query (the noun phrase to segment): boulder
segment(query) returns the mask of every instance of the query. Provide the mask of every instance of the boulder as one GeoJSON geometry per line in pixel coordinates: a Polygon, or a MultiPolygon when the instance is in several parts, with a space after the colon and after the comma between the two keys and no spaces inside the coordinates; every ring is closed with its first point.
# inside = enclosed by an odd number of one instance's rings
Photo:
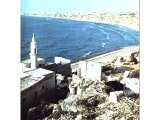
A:
{"type": "Polygon", "coordinates": [[[138,62],[136,58],[136,57],[133,56],[135,55],[131,54],[130,59],[129,63],[130,62],[134,64],[137,64],[138,62]]]}
{"type": "Polygon", "coordinates": [[[108,79],[105,73],[103,72],[102,71],[101,80],[104,81],[108,81],[108,79]]]}
{"type": "Polygon", "coordinates": [[[128,77],[133,78],[139,78],[139,70],[133,70],[135,71],[131,71],[128,76],[128,77]]]}
{"type": "Polygon", "coordinates": [[[119,80],[119,77],[114,76],[110,77],[112,76],[107,76],[107,82],[111,81],[115,81],[119,80]]]}
{"type": "Polygon", "coordinates": [[[105,83],[106,87],[106,89],[105,90],[108,95],[110,92],[118,91],[122,91],[124,89],[124,85],[118,81],[110,81],[105,83]]]}
{"type": "Polygon", "coordinates": [[[110,102],[117,102],[118,98],[123,95],[123,91],[116,91],[114,92],[110,92],[109,99],[110,102]]]}
{"type": "Polygon", "coordinates": [[[122,80],[122,83],[126,86],[124,87],[128,88],[134,92],[134,93],[139,94],[139,79],[135,78],[126,78],[122,80]]]}
{"type": "Polygon", "coordinates": [[[81,95],[82,93],[82,86],[80,85],[78,85],[77,90],[77,95],[81,95]]]}
{"type": "Polygon", "coordinates": [[[124,96],[129,97],[131,97],[135,95],[136,93],[129,88],[125,87],[124,90],[124,96]]]}
{"type": "Polygon", "coordinates": [[[123,77],[123,78],[127,78],[129,76],[130,72],[131,71],[125,71],[123,77]]]}
{"type": "Polygon", "coordinates": [[[123,62],[123,58],[122,57],[118,57],[115,62],[114,65],[115,66],[122,66],[123,65],[122,60],[123,62]]]}
{"type": "Polygon", "coordinates": [[[82,115],[81,114],[77,115],[78,116],[74,119],[77,120],[82,120],[82,115]]]}
{"type": "Polygon", "coordinates": [[[70,106],[68,110],[68,111],[77,112],[78,111],[76,107],[77,106],[70,106]]]}
{"type": "Polygon", "coordinates": [[[38,118],[37,117],[37,113],[40,112],[39,114],[41,114],[41,112],[35,107],[31,108],[30,108],[28,112],[27,119],[28,120],[37,120],[38,118]]]}
{"type": "Polygon", "coordinates": [[[69,97],[64,100],[60,103],[62,110],[67,111],[69,111],[69,108],[72,106],[76,106],[77,96],[75,95],[70,95],[69,97]]]}

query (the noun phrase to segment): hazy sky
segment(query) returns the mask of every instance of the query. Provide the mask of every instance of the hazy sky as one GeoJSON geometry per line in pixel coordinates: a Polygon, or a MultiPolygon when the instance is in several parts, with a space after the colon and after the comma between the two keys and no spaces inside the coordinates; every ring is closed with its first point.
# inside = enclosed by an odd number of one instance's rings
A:
{"type": "Polygon", "coordinates": [[[105,12],[109,11],[114,12],[120,11],[118,12],[129,11],[139,11],[139,0],[21,0],[21,10],[22,14],[24,12],[105,12]]]}

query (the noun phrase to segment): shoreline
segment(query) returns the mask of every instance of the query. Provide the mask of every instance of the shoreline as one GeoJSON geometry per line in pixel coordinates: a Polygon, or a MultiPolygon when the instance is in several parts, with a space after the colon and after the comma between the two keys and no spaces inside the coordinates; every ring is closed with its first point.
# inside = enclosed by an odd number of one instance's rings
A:
{"type": "MultiPolygon", "coordinates": [[[[121,27],[125,27],[135,30],[139,31],[139,26],[129,25],[122,23],[114,23],[113,21],[113,23],[101,21],[95,21],[89,20],[75,19],[66,18],[54,17],[48,17],[50,18],[55,18],[59,19],[72,20],[76,21],[89,22],[98,23],[107,24],[116,25],[121,27]]],[[[40,16],[40,17],[44,17],[43,16],[40,16]]],[[[44,16],[45,17],[46,17],[48,16],[44,16]]]]}
{"type": "Polygon", "coordinates": [[[98,55],[92,56],[88,58],[87,57],[84,59],[80,59],[74,62],[71,62],[71,65],[72,69],[76,70],[77,66],[78,68],[79,61],[87,61],[87,62],[89,61],[102,63],[104,64],[112,61],[117,57],[122,56],[120,57],[124,56],[123,57],[128,55],[132,53],[140,50],[140,49],[139,45],[134,45],[136,46],[131,46],[123,47],[119,49],[104,53],[98,55]]]}
{"type": "Polygon", "coordinates": [[[125,18],[123,18],[123,17],[119,19],[119,14],[115,15],[112,15],[112,14],[108,17],[105,18],[105,20],[98,20],[100,19],[99,16],[94,18],[93,19],[93,15],[91,18],[87,18],[88,16],[86,18],[74,17],[71,16],[67,17],[57,17],[53,16],[41,15],[37,14],[35,15],[31,14],[33,15],[26,15],[22,14],[21,16],[25,16],[38,17],[54,18],[61,19],[69,20],[80,21],[86,22],[101,23],[106,24],[117,25],[121,27],[125,27],[135,30],[139,31],[139,20],[137,21],[136,19],[136,21],[132,19],[129,17],[128,17],[129,15],[124,16],[127,17],[125,18]],[[125,20],[123,19],[127,19],[126,18],[129,19],[130,20],[125,20]],[[109,17],[111,16],[112,18],[109,17]]]}

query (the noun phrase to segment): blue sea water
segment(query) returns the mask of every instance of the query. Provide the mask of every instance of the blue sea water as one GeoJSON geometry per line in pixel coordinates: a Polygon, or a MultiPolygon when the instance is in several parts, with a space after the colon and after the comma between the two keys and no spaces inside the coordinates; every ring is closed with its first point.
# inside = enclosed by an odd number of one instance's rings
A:
{"type": "Polygon", "coordinates": [[[52,18],[44,17],[22,16],[21,17],[21,60],[23,60],[29,58],[30,46],[30,44],[32,37],[33,32],[35,34],[35,38],[37,42],[38,52],[38,56],[41,57],[45,58],[47,62],[53,62],[55,56],[58,56],[73,60],[76,60],[87,56],[92,55],[106,51],[119,48],[122,47],[135,45],[139,45],[139,31],[116,25],[98,23],[88,22],[70,20],[64,19],[52,18]]]}

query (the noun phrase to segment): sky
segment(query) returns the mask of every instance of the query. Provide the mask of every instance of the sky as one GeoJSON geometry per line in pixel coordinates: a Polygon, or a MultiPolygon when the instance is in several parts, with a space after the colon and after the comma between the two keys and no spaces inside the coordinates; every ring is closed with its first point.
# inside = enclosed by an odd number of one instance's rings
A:
{"type": "Polygon", "coordinates": [[[48,12],[126,12],[139,11],[139,0],[21,0],[21,13],[27,12],[28,13],[33,13],[46,12],[50,13],[48,12]]]}

